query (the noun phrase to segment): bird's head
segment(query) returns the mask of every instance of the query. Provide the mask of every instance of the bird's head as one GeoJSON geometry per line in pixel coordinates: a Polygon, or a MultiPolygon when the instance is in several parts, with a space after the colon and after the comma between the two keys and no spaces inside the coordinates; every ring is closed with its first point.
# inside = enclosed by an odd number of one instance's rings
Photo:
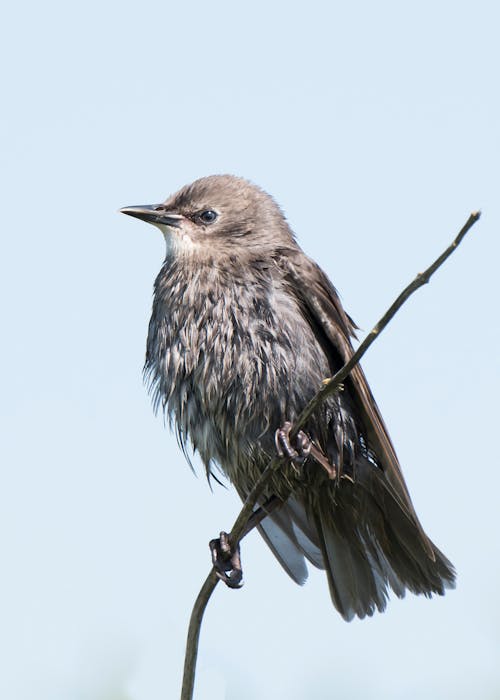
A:
{"type": "Polygon", "coordinates": [[[293,236],[281,210],[272,197],[255,185],[244,179],[229,175],[216,175],[202,178],[184,187],[161,204],[126,207],[119,211],[128,215],[139,218],[160,228],[166,239],[168,254],[178,257],[183,256],[199,259],[214,255],[219,257],[230,256],[244,251],[248,255],[262,255],[293,244],[293,236]]]}

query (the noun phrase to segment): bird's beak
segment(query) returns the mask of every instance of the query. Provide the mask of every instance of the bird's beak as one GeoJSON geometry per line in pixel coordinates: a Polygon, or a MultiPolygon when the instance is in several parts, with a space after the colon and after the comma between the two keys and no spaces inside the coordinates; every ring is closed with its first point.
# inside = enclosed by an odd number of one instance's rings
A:
{"type": "Polygon", "coordinates": [[[135,206],[125,207],[119,210],[120,212],[140,219],[146,222],[157,225],[162,225],[176,227],[180,227],[180,222],[184,217],[177,213],[168,211],[161,205],[139,205],[135,206]]]}

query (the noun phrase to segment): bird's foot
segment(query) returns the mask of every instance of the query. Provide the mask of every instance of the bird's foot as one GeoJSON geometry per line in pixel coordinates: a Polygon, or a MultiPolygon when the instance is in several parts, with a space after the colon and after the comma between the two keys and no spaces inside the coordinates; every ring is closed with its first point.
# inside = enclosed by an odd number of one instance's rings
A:
{"type": "Polygon", "coordinates": [[[219,579],[223,581],[228,587],[235,589],[240,588],[243,584],[243,574],[241,565],[240,550],[239,544],[232,552],[230,543],[229,536],[226,532],[221,532],[219,539],[214,539],[209,542],[209,546],[212,556],[212,560],[215,571],[219,579]]]}
{"type": "Polygon", "coordinates": [[[296,467],[302,467],[307,458],[311,452],[312,444],[311,440],[303,431],[299,431],[292,444],[290,440],[290,434],[292,425],[288,420],[281,428],[276,431],[275,436],[275,442],[277,451],[279,456],[288,458],[296,467]]]}
{"type": "Polygon", "coordinates": [[[299,471],[310,454],[315,461],[323,467],[327,473],[330,480],[334,480],[338,478],[338,473],[336,467],[330,463],[328,459],[322,452],[303,431],[299,431],[295,440],[295,444],[293,447],[290,441],[291,423],[287,421],[282,428],[277,430],[275,434],[275,440],[277,451],[279,456],[289,458],[299,471]]]}

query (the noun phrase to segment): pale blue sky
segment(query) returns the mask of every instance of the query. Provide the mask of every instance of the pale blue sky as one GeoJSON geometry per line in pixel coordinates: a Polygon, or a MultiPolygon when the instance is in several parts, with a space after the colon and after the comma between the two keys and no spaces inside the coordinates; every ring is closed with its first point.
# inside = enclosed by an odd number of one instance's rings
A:
{"type": "Polygon", "coordinates": [[[141,377],[153,279],[162,261],[164,243],[156,230],[115,213],[120,206],[157,201],[198,176],[226,171],[250,178],[275,195],[305,250],[320,262],[340,291],[346,308],[367,331],[405,284],[442,251],[473,209],[482,208],[484,217],[435,279],[412,299],[366,357],[363,363],[397,448],[414,501],[425,528],[458,568],[458,588],[444,598],[393,600],[384,615],[346,625],[331,606],[324,575],[314,570],[304,589],[293,585],[256,534],[242,548],[247,585],[238,593],[219,587],[210,604],[201,635],[197,699],[328,700],[332,698],[391,700],[500,699],[498,376],[499,163],[499,10],[496,2],[295,2],[253,3],[87,2],[79,5],[50,1],[10,3],[0,26],[3,96],[1,137],[3,248],[1,259],[2,359],[0,538],[2,569],[0,588],[0,697],[22,700],[154,700],[178,696],[187,621],[195,596],[209,568],[208,540],[232,523],[240,505],[232,490],[209,490],[202,475],[195,479],[160,418],[154,419],[141,377]]]}

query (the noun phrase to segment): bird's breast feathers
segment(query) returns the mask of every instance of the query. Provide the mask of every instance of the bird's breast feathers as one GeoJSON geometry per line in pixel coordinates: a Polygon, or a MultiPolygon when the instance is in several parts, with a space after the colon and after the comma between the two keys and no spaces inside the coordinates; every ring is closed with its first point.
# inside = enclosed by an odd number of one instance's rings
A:
{"type": "Polygon", "coordinates": [[[304,394],[312,395],[328,372],[327,361],[294,301],[276,278],[261,269],[252,277],[245,271],[244,281],[233,272],[204,267],[197,269],[189,275],[175,263],[167,263],[157,279],[147,347],[146,370],[156,407],[162,406],[174,420],[182,442],[188,437],[203,458],[223,462],[234,457],[235,445],[240,453],[243,445],[257,441],[286,418],[290,418],[304,405],[304,394]]]}

